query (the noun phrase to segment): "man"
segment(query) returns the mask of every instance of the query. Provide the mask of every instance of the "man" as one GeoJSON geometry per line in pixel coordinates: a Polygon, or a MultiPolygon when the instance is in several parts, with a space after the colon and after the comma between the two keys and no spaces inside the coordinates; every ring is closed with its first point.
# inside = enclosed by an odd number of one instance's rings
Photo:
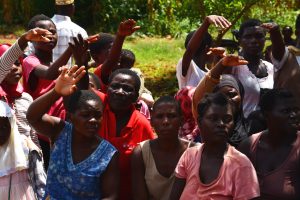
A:
{"type": "MultiPolygon", "coordinates": [[[[75,9],[74,0],[55,0],[55,2],[56,12],[52,18],[51,18],[55,25],[56,25],[58,38],[57,44],[55,48],[53,50],[53,61],[57,60],[63,53],[68,47],[70,42],[72,41],[72,37],[77,37],[78,34],[81,34],[84,39],[88,37],[87,33],[83,28],[71,21],[71,17],[74,15],[75,9]]],[[[71,67],[71,59],[69,59],[68,64],[69,67],[71,67]]]]}

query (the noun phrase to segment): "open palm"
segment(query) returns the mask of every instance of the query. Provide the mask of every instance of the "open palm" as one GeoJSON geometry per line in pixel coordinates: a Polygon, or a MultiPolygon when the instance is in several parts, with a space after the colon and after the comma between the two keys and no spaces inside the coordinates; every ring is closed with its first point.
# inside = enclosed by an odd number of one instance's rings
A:
{"type": "Polygon", "coordinates": [[[63,96],[67,96],[75,92],[76,88],[76,83],[83,77],[86,72],[85,71],[85,67],[83,66],[79,68],[75,65],[69,69],[65,66],[61,68],[62,70],[61,74],[60,75],[56,80],[55,91],[59,94],[63,96]]]}
{"type": "Polygon", "coordinates": [[[227,54],[224,58],[223,57],[221,61],[223,66],[235,66],[244,65],[248,64],[248,61],[247,61],[243,58],[239,56],[230,54],[228,56],[227,54]]]}

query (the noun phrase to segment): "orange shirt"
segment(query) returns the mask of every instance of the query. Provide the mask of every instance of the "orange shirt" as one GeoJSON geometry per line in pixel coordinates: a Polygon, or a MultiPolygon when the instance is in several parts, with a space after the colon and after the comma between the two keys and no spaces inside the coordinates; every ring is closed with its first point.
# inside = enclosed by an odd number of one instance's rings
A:
{"type": "Polygon", "coordinates": [[[199,171],[201,163],[201,157],[204,144],[200,145],[187,149],[180,159],[175,170],[175,176],[182,179],[186,179],[186,184],[181,196],[180,200],[208,200],[212,199],[217,200],[246,200],[254,198],[260,195],[258,182],[255,170],[248,158],[233,147],[229,145],[228,150],[224,156],[224,161],[220,169],[218,177],[215,180],[208,184],[202,183],[199,176],[199,171]]]}
{"type": "Polygon", "coordinates": [[[120,136],[116,136],[116,120],[115,115],[110,109],[109,105],[107,101],[107,96],[100,92],[96,91],[96,92],[100,97],[102,99],[104,107],[103,116],[101,127],[99,134],[101,137],[107,140],[116,147],[120,154],[120,164],[121,182],[121,186],[120,199],[124,200],[131,199],[131,174],[130,157],[133,150],[137,144],[145,140],[154,139],[155,135],[148,120],[137,110],[132,105],[132,114],[127,124],[121,131],[120,136]]]}

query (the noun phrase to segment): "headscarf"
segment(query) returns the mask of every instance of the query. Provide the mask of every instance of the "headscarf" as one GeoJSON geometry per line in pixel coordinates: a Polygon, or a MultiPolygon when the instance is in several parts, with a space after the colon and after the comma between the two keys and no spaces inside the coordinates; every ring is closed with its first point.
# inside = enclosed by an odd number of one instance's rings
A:
{"type": "Polygon", "coordinates": [[[231,136],[230,137],[228,142],[232,145],[236,147],[238,146],[241,141],[248,137],[248,134],[249,128],[244,117],[243,112],[243,107],[242,109],[244,94],[244,90],[243,86],[238,79],[237,80],[234,76],[227,74],[223,74],[219,84],[214,88],[213,92],[217,92],[221,87],[228,86],[234,88],[238,91],[241,97],[241,105],[236,112],[237,114],[235,117],[235,126],[231,136]]]}
{"type": "Polygon", "coordinates": [[[0,117],[6,117],[8,118],[10,123],[11,129],[10,135],[6,143],[1,146],[0,147],[0,177],[8,175],[24,169],[28,168],[27,154],[24,151],[23,145],[22,141],[25,136],[21,136],[18,130],[18,128],[16,124],[16,119],[14,113],[14,111],[10,108],[8,104],[2,101],[0,101],[0,117]]]}

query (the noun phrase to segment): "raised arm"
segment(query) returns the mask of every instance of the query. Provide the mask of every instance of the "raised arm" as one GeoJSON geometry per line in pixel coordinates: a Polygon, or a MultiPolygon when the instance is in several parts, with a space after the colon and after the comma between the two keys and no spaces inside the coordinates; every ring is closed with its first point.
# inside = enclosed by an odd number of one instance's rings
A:
{"type": "Polygon", "coordinates": [[[183,56],[182,63],[182,76],[186,76],[191,61],[193,57],[200,45],[204,35],[207,31],[210,25],[213,24],[217,27],[219,27],[223,29],[229,28],[231,25],[231,24],[228,20],[221,16],[213,15],[209,15],[211,16],[207,16],[202,24],[198,30],[196,31],[188,44],[187,48],[183,56]]]}
{"type": "Polygon", "coordinates": [[[268,31],[269,31],[272,44],[272,54],[275,59],[280,62],[284,55],[285,51],[285,44],[282,36],[280,31],[280,27],[275,23],[264,23],[260,26],[262,27],[268,31]]]}
{"type": "Polygon", "coordinates": [[[126,37],[131,35],[136,31],[140,29],[140,26],[136,26],[136,22],[132,19],[128,19],[120,23],[116,37],[109,54],[108,57],[103,64],[101,68],[101,77],[99,77],[104,82],[102,83],[108,84],[108,79],[111,72],[115,70],[118,66],[118,64],[123,44],[126,37]]]}
{"type": "Polygon", "coordinates": [[[248,64],[248,62],[242,58],[238,56],[234,55],[226,55],[226,56],[222,58],[200,82],[196,88],[193,96],[192,103],[192,112],[195,119],[198,119],[198,115],[197,108],[198,104],[206,93],[211,93],[216,85],[220,82],[220,80],[221,76],[228,67],[243,65],[248,64]]]}
{"type": "Polygon", "coordinates": [[[67,96],[73,93],[76,89],[76,84],[82,77],[85,74],[84,67],[79,67],[75,66],[68,70],[66,66],[62,68],[62,72],[56,81],[55,88],[46,93],[35,100],[33,102],[29,107],[26,116],[28,121],[35,130],[40,133],[51,138],[54,142],[64,126],[64,122],[59,118],[54,117],[46,114],[50,108],[53,104],[55,102],[62,96],[67,96]]]}
{"type": "Polygon", "coordinates": [[[145,180],[145,168],[143,159],[142,155],[142,151],[140,145],[138,145],[133,151],[131,159],[131,170],[132,188],[133,200],[148,199],[149,199],[148,191],[147,188],[145,180]]]}
{"type": "Polygon", "coordinates": [[[26,48],[28,40],[29,41],[35,41],[39,42],[40,41],[47,42],[51,41],[46,37],[48,36],[52,34],[52,33],[47,30],[39,28],[35,28],[28,31],[21,36],[5,53],[1,56],[0,61],[0,84],[6,76],[10,71],[13,64],[23,53],[24,49],[26,48]]]}

